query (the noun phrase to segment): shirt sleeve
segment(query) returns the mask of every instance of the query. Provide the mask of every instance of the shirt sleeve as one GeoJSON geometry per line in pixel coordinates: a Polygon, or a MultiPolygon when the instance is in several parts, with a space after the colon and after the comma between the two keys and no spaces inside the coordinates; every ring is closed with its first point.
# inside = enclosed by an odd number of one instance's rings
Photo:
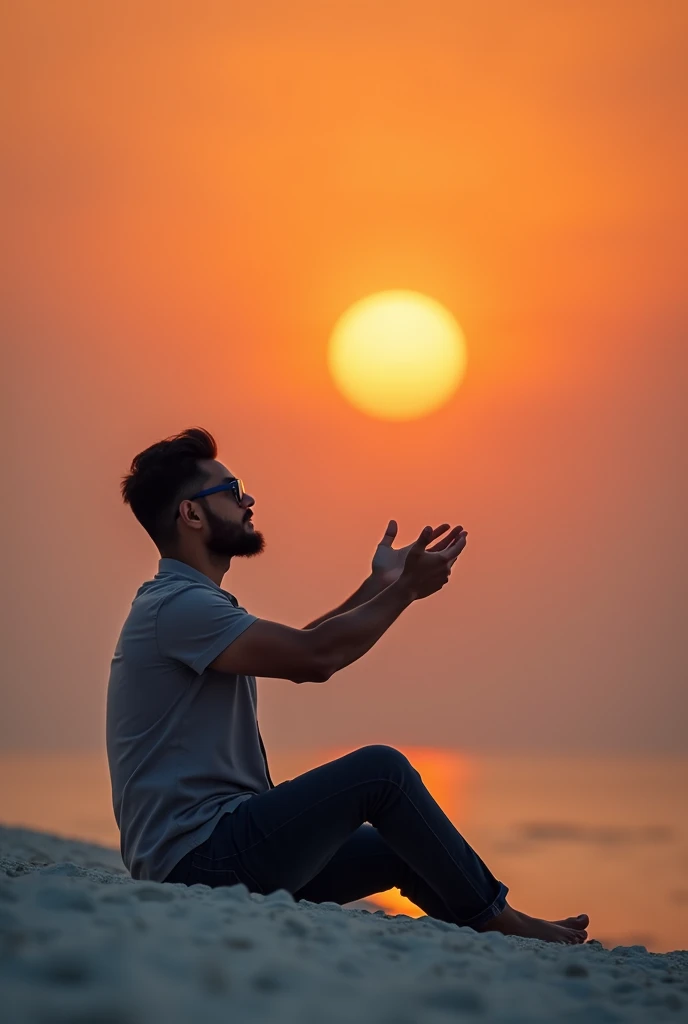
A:
{"type": "Polygon", "coordinates": [[[222,591],[215,591],[205,586],[191,586],[185,588],[163,602],[158,613],[156,627],[157,643],[161,655],[180,661],[200,675],[208,665],[251,624],[256,621],[257,617],[240,608],[235,607],[222,591]]]}

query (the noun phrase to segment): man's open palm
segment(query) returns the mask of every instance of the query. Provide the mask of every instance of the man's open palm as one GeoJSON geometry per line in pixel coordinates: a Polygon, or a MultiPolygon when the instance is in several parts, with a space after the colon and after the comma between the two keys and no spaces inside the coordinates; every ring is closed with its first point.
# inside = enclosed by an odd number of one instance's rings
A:
{"type": "MultiPolygon", "coordinates": [[[[397,580],[403,571],[407,555],[415,541],[401,548],[393,548],[392,544],[397,534],[398,528],[396,521],[391,519],[381,542],[378,545],[372,560],[372,572],[375,577],[388,585],[397,580]]],[[[464,527],[460,525],[455,527],[444,537],[433,546],[425,549],[432,552],[443,550],[455,542],[464,527]]],[[[433,529],[429,542],[435,540],[449,528],[450,524],[446,523],[433,529]]]]}

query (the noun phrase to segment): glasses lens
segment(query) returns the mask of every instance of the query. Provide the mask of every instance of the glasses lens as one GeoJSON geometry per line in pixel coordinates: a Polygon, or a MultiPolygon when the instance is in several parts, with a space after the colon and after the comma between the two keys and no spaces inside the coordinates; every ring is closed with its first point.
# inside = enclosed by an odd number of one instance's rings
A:
{"type": "Polygon", "coordinates": [[[237,478],[236,485],[236,489],[237,501],[240,502],[242,501],[245,491],[244,487],[243,482],[240,478],[237,478]]]}

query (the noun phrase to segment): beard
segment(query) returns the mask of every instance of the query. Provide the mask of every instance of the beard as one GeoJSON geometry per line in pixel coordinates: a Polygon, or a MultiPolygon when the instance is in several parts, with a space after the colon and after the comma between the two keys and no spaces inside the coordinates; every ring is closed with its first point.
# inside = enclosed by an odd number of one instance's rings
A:
{"type": "Polygon", "coordinates": [[[239,524],[227,521],[218,516],[206,507],[205,510],[210,533],[205,545],[210,553],[226,557],[240,556],[251,557],[262,552],[266,543],[262,533],[248,526],[246,520],[239,524]]]}

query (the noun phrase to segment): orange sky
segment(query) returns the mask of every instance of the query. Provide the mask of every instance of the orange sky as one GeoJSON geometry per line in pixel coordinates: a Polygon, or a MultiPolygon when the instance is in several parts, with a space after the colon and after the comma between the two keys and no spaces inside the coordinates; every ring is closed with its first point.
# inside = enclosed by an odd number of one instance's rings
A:
{"type": "Polygon", "coordinates": [[[427,523],[462,522],[471,537],[447,589],[408,610],[367,656],[320,687],[264,679],[260,685],[260,723],[269,747],[382,742],[467,748],[685,750],[685,389],[688,306],[685,295],[686,182],[686,9],[683,3],[332,2],[22,3],[5,4],[3,220],[8,226],[0,315],[9,357],[4,504],[10,585],[4,588],[3,747],[96,747],[103,742],[104,695],[112,649],[135,591],[156,569],[157,552],[119,497],[119,480],[138,450],[189,425],[204,425],[217,436],[223,461],[246,481],[267,546],[261,558],[236,563],[223,583],[253,613],[299,626],[339,603],[359,585],[390,517],[396,518],[405,544],[427,523]],[[470,358],[465,383],[450,404],[423,420],[399,424],[370,420],[344,402],[327,375],[326,344],[335,320],[354,300],[386,288],[418,289],[446,304],[465,330],[470,358]]]}

